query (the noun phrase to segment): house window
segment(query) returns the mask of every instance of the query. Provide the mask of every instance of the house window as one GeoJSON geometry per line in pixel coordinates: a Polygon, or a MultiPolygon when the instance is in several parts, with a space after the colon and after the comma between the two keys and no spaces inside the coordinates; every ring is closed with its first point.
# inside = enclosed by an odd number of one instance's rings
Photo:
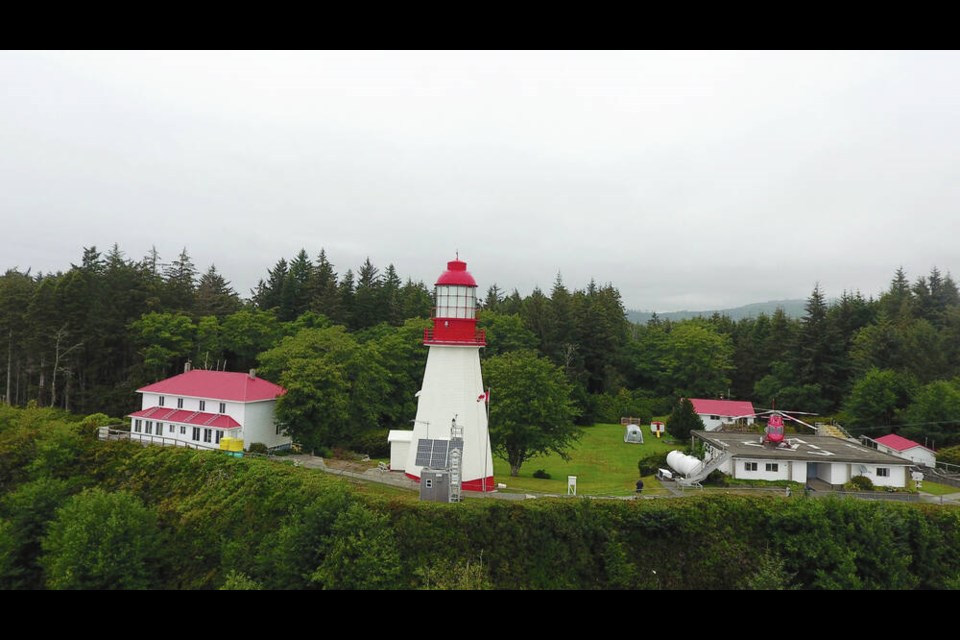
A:
{"type": "Polygon", "coordinates": [[[178,409],[182,409],[183,407],[183,398],[178,398],[177,401],[177,407],[178,409]]]}
{"type": "Polygon", "coordinates": [[[212,441],[212,429],[203,429],[203,440],[206,444],[212,441]]]}
{"type": "Polygon", "coordinates": [[[163,423],[161,422],[157,422],[156,427],[156,434],[158,435],[162,435],[163,431],[163,423]]]}
{"type": "Polygon", "coordinates": [[[744,470],[747,471],[757,471],[758,467],[758,463],[754,462],[745,462],[744,465],[744,470]]]}
{"type": "Polygon", "coordinates": [[[717,421],[721,420],[719,415],[712,415],[708,417],[711,419],[709,420],[717,421]]]}
{"type": "Polygon", "coordinates": [[[765,467],[767,472],[778,472],[778,463],[766,463],[765,467]]]}
{"type": "Polygon", "coordinates": [[[161,395],[162,396],[159,396],[158,404],[162,407],[165,406],[165,397],[161,395]]]}
{"type": "Polygon", "coordinates": [[[889,473],[890,469],[886,468],[885,468],[880,467],[876,468],[876,475],[879,477],[889,477],[889,473]]]}
{"type": "Polygon", "coordinates": [[[430,489],[433,488],[433,480],[429,478],[424,480],[426,489],[430,489]]]}
{"type": "Polygon", "coordinates": [[[223,434],[222,432],[218,430],[215,435],[215,444],[219,445],[220,442],[223,434]]]}
{"type": "Polygon", "coordinates": [[[220,402],[219,405],[219,413],[222,414],[226,413],[226,403],[224,402],[220,402]]]}
{"type": "Polygon", "coordinates": [[[181,435],[185,435],[186,433],[186,427],[185,425],[181,425],[180,428],[180,433],[181,435]]]}
{"type": "Polygon", "coordinates": [[[199,410],[201,411],[205,411],[205,400],[200,400],[199,403],[199,410]]]}
{"type": "Polygon", "coordinates": [[[152,425],[153,425],[152,421],[146,421],[145,426],[145,433],[148,434],[152,434],[152,425]]]}
{"type": "Polygon", "coordinates": [[[142,432],[142,422],[139,418],[134,421],[134,431],[138,433],[142,432]]]}
{"type": "Polygon", "coordinates": [[[175,433],[175,427],[173,424],[169,424],[168,426],[168,430],[171,434],[175,433]]]}
{"type": "Polygon", "coordinates": [[[192,432],[192,440],[195,441],[199,441],[200,439],[200,428],[198,427],[193,427],[192,432]]]}

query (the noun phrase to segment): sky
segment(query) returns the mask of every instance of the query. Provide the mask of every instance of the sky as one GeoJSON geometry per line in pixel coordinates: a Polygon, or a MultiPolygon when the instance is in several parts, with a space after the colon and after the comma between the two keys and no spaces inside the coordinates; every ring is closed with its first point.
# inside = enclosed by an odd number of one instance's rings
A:
{"type": "Polygon", "coordinates": [[[829,298],[848,290],[878,296],[901,265],[911,280],[936,268],[960,278],[960,52],[635,52],[629,51],[87,52],[2,51],[0,55],[0,272],[13,267],[38,273],[69,269],[91,245],[105,251],[116,243],[129,258],[139,260],[155,246],[163,261],[174,260],[184,246],[200,271],[214,264],[244,298],[280,257],[291,258],[303,247],[314,258],[323,248],[340,275],[369,259],[382,270],[392,262],[400,276],[432,284],[458,252],[484,292],[491,284],[526,295],[538,286],[548,294],[558,274],[570,290],[591,282],[616,286],[627,309],[662,311],[717,309],[764,301],[807,297],[817,284],[829,298]]]}

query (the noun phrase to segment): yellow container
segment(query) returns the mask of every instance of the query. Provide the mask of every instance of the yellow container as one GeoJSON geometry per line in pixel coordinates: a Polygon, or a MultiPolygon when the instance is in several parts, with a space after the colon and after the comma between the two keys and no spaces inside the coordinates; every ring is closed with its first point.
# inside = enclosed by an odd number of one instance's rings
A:
{"type": "Polygon", "coordinates": [[[237,452],[243,450],[243,439],[228,437],[223,437],[220,442],[220,449],[223,450],[237,452]]]}

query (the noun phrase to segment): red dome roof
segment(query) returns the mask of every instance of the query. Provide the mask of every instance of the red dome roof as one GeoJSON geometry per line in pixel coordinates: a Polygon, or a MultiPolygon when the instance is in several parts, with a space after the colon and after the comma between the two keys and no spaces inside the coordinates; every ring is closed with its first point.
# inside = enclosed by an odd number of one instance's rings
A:
{"type": "Polygon", "coordinates": [[[458,259],[447,263],[447,270],[441,274],[435,285],[448,285],[469,286],[476,287],[477,283],[473,277],[466,269],[466,263],[458,259]]]}

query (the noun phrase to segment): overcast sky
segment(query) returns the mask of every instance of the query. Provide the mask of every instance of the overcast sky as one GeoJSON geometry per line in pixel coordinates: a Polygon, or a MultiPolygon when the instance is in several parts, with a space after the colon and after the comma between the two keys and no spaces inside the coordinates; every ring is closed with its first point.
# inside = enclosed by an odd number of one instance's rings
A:
{"type": "Polygon", "coordinates": [[[526,295],[537,285],[548,293],[558,272],[570,289],[610,282],[619,289],[627,308],[661,311],[722,308],[775,299],[807,297],[817,282],[831,298],[845,289],[878,295],[901,264],[912,281],[935,266],[960,277],[960,53],[939,52],[0,52],[0,269],[66,270],[92,244],[104,251],[117,242],[129,258],[140,259],[155,245],[164,260],[174,259],[184,245],[201,271],[213,263],[244,297],[274,263],[305,248],[314,258],[323,247],[340,274],[369,258],[382,269],[392,262],[400,274],[431,285],[457,250],[485,292],[490,283],[526,295]]]}

